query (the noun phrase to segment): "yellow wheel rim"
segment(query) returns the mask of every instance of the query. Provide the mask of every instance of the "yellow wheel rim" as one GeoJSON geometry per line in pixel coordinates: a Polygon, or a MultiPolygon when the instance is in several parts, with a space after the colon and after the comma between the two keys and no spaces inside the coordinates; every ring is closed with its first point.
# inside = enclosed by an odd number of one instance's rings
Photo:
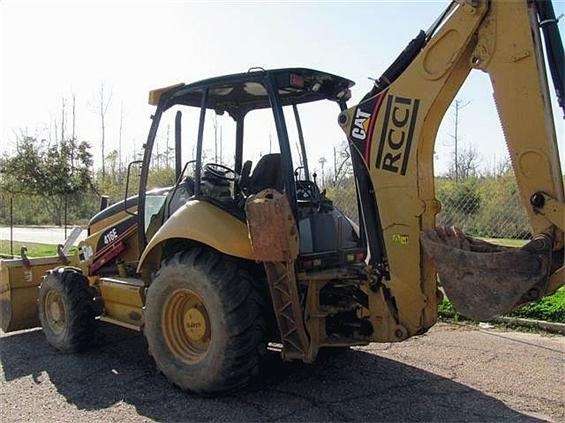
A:
{"type": "Polygon", "coordinates": [[[190,364],[193,364],[199,361],[206,355],[209,345],[211,337],[211,330],[209,317],[201,297],[193,291],[186,289],[182,289],[172,293],[166,301],[163,308],[162,329],[166,343],[171,352],[178,358],[190,364]]]}
{"type": "Polygon", "coordinates": [[[60,293],[51,289],[46,295],[44,305],[44,313],[48,325],[54,333],[59,334],[63,332],[66,326],[66,308],[60,293]]]}

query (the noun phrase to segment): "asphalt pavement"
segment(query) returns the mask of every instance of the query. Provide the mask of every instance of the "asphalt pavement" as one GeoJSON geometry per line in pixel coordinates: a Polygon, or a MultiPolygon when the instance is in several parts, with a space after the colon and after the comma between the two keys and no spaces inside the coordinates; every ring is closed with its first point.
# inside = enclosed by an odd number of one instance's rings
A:
{"type": "Polygon", "coordinates": [[[558,421],[565,421],[564,374],[565,337],[481,329],[466,326],[439,324],[427,334],[398,344],[376,344],[343,352],[323,354],[315,364],[282,363],[274,351],[268,358],[260,381],[245,390],[215,398],[204,398],[177,390],[157,371],[147,354],[145,341],[139,334],[103,323],[97,335],[96,348],[78,355],[67,355],[56,352],[47,345],[40,329],[10,335],[0,334],[0,421],[232,421],[558,421]]]}
{"type": "MultiPolygon", "coordinates": [[[[21,227],[17,226],[13,228],[13,235],[14,241],[23,242],[50,244],[62,244],[65,240],[65,231],[63,227],[49,226],[43,226],[21,227]]],[[[5,226],[0,226],[0,240],[10,240],[10,228],[5,226]]],[[[86,237],[86,230],[83,230],[76,243],[86,237]]],[[[70,226],[67,229],[67,235],[69,235],[74,227],[70,226]]]]}

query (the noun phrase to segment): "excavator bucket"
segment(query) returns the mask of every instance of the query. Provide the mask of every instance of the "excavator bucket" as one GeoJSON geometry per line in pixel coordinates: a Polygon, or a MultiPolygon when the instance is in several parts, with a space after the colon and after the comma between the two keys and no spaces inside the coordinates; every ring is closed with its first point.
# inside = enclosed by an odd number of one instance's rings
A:
{"type": "Polygon", "coordinates": [[[464,235],[461,231],[455,228],[437,228],[423,233],[421,238],[425,252],[435,263],[440,283],[449,299],[460,314],[471,319],[484,321],[506,313],[523,303],[537,299],[544,293],[550,269],[551,245],[550,238],[543,235],[537,236],[522,248],[513,248],[496,245],[464,235]]]}

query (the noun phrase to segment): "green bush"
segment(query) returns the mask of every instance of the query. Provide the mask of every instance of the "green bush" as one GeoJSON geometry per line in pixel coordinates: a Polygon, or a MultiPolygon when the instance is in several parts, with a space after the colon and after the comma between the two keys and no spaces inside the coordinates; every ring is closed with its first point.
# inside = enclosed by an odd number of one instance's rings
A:
{"type": "Polygon", "coordinates": [[[440,317],[447,318],[455,318],[459,317],[459,316],[454,307],[452,303],[446,298],[444,298],[440,304],[438,306],[438,314],[440,317]]]}
{"type": "Polygon", "coordinates": [[[556,322],[565,323],[565,288],[561,288],[554,294],[544,298],[537,302],[525,305],[514,311],[509,316],[528,318],[556,322]]]}
{"type": "MultiPolygon", "coordinates": [[[[561,287],[555,294],[543,298],[536,302],[525,305],[508,314],[508,316],[534,319],[560,323],[565,323],[565,287],[561,287]]],[[[438,307],[438,314],[440,317],[454,319],[466,319],[457,312],[453,305],[446,297],[438,307]]]]}
{"type": "Polygon", "coordinates": [[[468,234],[480,237],[526,239],[530,237],[530,226],[524,209],[521,203],[516,181],[512,174],[496,177],[474,177],[459,181],[443,178],[436,178],[436,196],[442,204],[442,209],[438,217],[438,224],[458,227],[468,234]]]}

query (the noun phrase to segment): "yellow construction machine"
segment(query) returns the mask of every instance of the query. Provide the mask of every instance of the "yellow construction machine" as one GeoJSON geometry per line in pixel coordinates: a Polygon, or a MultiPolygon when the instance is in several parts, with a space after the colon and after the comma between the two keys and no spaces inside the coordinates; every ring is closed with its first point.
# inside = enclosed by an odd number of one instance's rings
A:
{"type": "Polygon", "coordinates": [[[421,31],[356,106],[347,108],[352,81],[328,73],[302,68],[270,70],[260,69],[151,91],[148,102],[156,106],[144,153],[141,165],[138,194],[103,209],[88,224],[88,237],[79,243],[76,255],[37,259],[7,260],[0,264],[0,322],[3,332],[34,327],[40,323],[48,342],[60,351],[77,351],[90,344],[98,319],[143,332],[156,365],[176,386],[196,392],[211,393],[243,386],[256,374],[268,343],[280,344],[283,359],[313,362],[320,348],[364,345],[373,342],[398,342],[426,332],[437,321],[438,282],[460,312],[474,319],[488,319],[555,291],[564,284],[564,190],[546,72],[550,70],[559,103],[563,107],[564,53],[551,2],[539,0],[460,0],[452,2],[427,32],[421,31]],[[434,194],[433,151],[437,130],[449,105],[473,68],[489,74],[522,201],[532,226],[532,240],[521,248],[503,248],[464,235],[459,230],[434,227],[440,204],[434,194]],[[354,224],[331,202],[310,173],[298,107],[314,102],[335,103],[338,123],[349,139],[359,212],[359,225],[354,224]],[[159,124],[175,110],[176,182],[172,187],[151,189],[151,159],[159,124]],[[206,161],[202,148],[206,117],[214,113],[231,117],[235,125],[233,167],[206,161]],[[244,145],[259,142],[246,136],[243,123],[259,109],[271,109],[280,152],[263,155],[255,165],[244,157],[244,145]],[[195,111],[197,132],[195,158],[183,165],[181,151],[184,140],[181,126],[183,110],[195,111]],[[301,158],[293,163],[285,110],[294,114],[301,158]]]}

